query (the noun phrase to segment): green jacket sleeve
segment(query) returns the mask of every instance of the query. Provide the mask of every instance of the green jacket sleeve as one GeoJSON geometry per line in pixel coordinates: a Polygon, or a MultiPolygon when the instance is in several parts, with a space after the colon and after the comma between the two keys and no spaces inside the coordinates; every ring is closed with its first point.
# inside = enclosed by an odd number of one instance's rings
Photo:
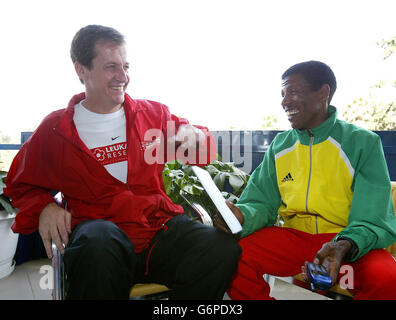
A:
{"type": "Polygon", "coordinates": [[[350,239],[354,241],[357,247],[357,251],[353,256],[349,257],[349,261],[355,261],[372,249],[384,248],[396,241],[396,222],[395,213],[392,201],[390,180],[380,139],[377,135],[373,144],[368,145],[365,151],[360,155],[359,164],[356,168],[353,186],[354,192],[347,227],[342,230],[335,238],[342,236],[350,239]]]}
{"type": "Polygon", "coordinates": [[[279,190],[277,184],[276,174],[274,160],[273,149],[271,144],[264,157],[262,162],[252,174],[246,187],[236,205],[240,208],[244,216],[244,222],[241,237],[244,237],[261,228],[272,225],[276,222],[277,214],[281,201],[279,190]]]}

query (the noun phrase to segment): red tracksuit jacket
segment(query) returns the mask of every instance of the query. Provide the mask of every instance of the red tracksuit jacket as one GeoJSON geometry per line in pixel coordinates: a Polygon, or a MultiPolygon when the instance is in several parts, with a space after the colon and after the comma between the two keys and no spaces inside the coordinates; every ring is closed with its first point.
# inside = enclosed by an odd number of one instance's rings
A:
{"type": "MultiPolygon", "coordinates": [[[[56,111],[48,115],[17,154],[8,173],[4,193],[12,199],[12,204],[19,210],[12,228],[15,233],[28,234],[38,229],[39,214],[47,204],[54,201],[49,191],[54,190],[62,192],[68,208],[72,215],[72,227],[84,220],[103,219],[113,221],[129,236],[137,252],[144,250],[152,238],[168,219],[183,212],[183,208],[173,203],[165,193],[162,177],[163,163],[148,164],[144,158],[145,147],[152,141],[144,141],[145,132],[150,129],[161,129],[166,139],[167,121],[174,121],[176,129],[182,124],[188,124],[187,120],[173,116],[165,105],[147,100],[134,100],[125,94],[124,111],[125,109],[128,150],[128,164],[127,183],[122,182],[113,177],[95,157],[79,137],[73,121],[74,105],[86,97],[83,92],[72,98],[67,108],[56,111]]],[[[206,164],[214,159],[216,147],[214,138],[207,128],[196,126],[205,132],[208,148],[203,150],[206,164]]]]}

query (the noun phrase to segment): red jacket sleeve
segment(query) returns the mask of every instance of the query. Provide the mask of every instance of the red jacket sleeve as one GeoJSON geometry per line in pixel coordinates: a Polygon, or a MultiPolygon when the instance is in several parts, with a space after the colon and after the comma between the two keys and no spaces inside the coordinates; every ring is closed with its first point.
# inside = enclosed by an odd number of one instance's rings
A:
{"type": "MultiPolygon", "coordinates": [[[[50,164],[53,159],[49,159],[45,149],[49,140],[43,136],[38,129],[22,147],[14,159],[12,163],[5,182],[4,194],[10,198],[12,204],[17,210],[17,214],[12,229],[16,233],[28,234],[33,232],[38,229],[38,225],[40,213],[47,204],[55,201],[51,194],[54,185],[51,170],[55,168],[50,164]]],[[[47,137],[52,134],[47,132],[47,137]]]]}

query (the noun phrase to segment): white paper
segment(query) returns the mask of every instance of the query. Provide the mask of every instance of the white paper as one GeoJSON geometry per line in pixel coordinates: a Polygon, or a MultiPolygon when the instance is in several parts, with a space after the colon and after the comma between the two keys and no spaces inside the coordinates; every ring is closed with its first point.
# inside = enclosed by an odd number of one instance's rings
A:
{"type": "Polygon", "coordinates": [[[235,234],[241,231],[242,227],[238,220],[228,206],[226,205],[225,200],[220,191],[215,184],[210,175],[207,171],[196,166],[192,166],[193,171],[200,181],[202,185],[217,208],[233,234],[235,234]]]}

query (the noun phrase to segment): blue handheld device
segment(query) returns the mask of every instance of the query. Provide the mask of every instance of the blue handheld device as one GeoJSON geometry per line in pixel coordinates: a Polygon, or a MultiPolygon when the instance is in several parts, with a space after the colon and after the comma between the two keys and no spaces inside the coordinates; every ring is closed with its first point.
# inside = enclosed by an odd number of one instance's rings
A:
{"type": "Polygon", "coordinates": [[[307,263],[307,270],[309,278],[312,291],[319,290],[327,290],[331,287],[332,283],[332,280],[330,275],[326,268],[324,266],[315,264],[313,263],[307,263]]]}

